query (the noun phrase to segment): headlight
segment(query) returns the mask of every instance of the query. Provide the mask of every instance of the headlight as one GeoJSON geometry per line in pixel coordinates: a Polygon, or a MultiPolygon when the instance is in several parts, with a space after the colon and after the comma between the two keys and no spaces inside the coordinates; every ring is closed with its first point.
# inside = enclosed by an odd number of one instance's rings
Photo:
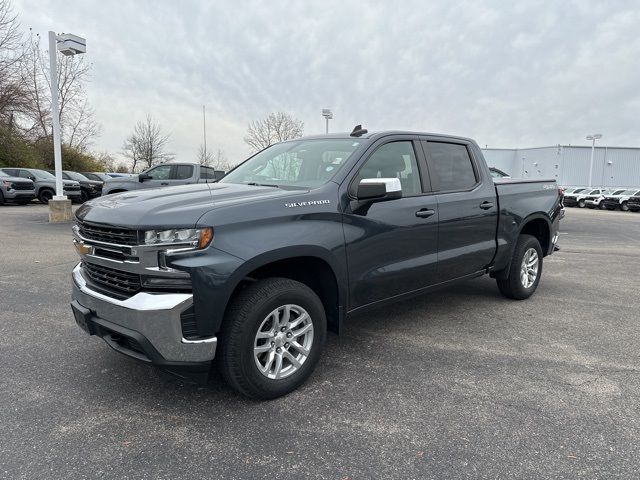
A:
{"type": "Polygon", "coordinates": [[[203,249],[209,245],[213,236],[213,229],[210,227],[195,229],[181,229],[153,230],[145,231],[145,245],[183,245],[193,247],[193,249],[203,249]]]}
{"type": "Polygon", "coordinates": [[[11,181],[3,180],[2,182],[4,186],[8,189],[11,189],[12,187],[12,183],[11,181]]]}

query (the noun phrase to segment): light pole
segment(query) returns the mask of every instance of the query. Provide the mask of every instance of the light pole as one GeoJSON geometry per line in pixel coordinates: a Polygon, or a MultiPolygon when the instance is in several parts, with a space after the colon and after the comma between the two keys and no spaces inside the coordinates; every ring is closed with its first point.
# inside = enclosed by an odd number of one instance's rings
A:
{"type": "Polygon", "coordinates": [[[588,187],[592,187],[592,178],[594,158],[595,146],[595,141],[602,138],[602,134],[597,133],[599,134],[594,134],[586,136],[586,139],[592,141],[592,145],[591,152],[590,161],[589,176],[588,187]]]}
{"type": "Polygon", "coordinates": [[[56,187],[56,194],[49,203],[49,222],[61,222],[71,220],[71,203],[64,194],[62,178],[61,141],[59,107],[58,92],[57,63],[57,50],[66,56],[85,53],[86,51],[86,39],[70,34],[64,34],[56,35],[54,31],[49,31],[50,80],[51,94],[51,103],[55,167],[56,187]]]}
{"type": "Polygon", "coordinates": [[[326,120],[326,134],[328,134],[329,130],[329,120],[333,118],[333,114],[331,110],[329,109],[322,109],[322,115],[326,120]]]}

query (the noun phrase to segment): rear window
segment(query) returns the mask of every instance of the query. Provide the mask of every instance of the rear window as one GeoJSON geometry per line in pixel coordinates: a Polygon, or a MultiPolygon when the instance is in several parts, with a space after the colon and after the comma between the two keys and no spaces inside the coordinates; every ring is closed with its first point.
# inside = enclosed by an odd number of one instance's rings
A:
{"type": "Polygon", "coordinates": [[[180,180],[187,179],[191,178],[193,174],[193,170],[194,166],[192,165],[178,165],[176,166],[175,175],[175,179],[180,180]]]}
{"type": "Polygon", "coordinates": [[[428,147],[430,155],[430,162],[439,186],[439,191],[457,191],[471,189],[477,182],[476,173],[465,145],[433,142],[428,142],[428,147]]]}

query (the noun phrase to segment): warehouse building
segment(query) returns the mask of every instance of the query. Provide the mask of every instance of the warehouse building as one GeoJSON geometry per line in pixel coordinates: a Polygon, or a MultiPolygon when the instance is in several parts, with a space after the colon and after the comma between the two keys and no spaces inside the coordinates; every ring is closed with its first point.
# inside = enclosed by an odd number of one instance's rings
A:
{"type": "MultiPolygon", "coordinates": [[[[556,145],[558,146],[520,149],[483,149],[488,165],[502,170],[514,178],[555,178],[560,186],[588,186],[591,152],[591,147],[556,145]]],[[[592,186],[613,187],[640,187],[640,148],[602,147],[595,147],[592,177],[592,186]]]]}

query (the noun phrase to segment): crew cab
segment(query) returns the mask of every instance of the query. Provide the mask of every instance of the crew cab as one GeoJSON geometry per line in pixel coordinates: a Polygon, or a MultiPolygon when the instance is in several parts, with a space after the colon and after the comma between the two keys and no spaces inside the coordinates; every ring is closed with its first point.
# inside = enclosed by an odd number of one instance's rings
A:
{"type": "Polygon", "coordinates": [[[628,189],[626,190],[617,190],[612,193],[605,196],[604,201],[604,207],[609,210],[614,210],[619,209],[623,211],[628,211],[629,209],[628,202],[630,198],[636,196],[640,196],[640,189],[628,189]]]}
{"type": "Polygon", "coordinates": [[[191,163],[164,163],[150,168],[137,175],[125,176],[120,176],[106,180],[102,189],[102,195],[104,195],[142,189],[182,185],[188,184],[213,182],[216,181],[224,176],[224,172],[220,171],[208,166],[191,163]]]}
{"type": "MultiPolygon", "coordinates": [[[[29,179],[34,183],[36,196],[41,203],[47,204],[54,197],[56,188],[56,179],[54,175],[44,170],[27,168],[14,168],[8,167],[0,169],[5,173],[11,176],[29,179]]],[[[63,179],[63,194],[74,202],[79,202],[81,198],[81,189],[80,184],[76,181],[63,179]]]]}
{"type": "Polygon", "coordinates": [[[72,271],[72,309],[77,324],[88,334],[103,338],[116,351],[181,376],[205,378],[215,357],[225,379],[240,393],[258,399],[276,398],[294,390],[308,378],[320,358],[327,329],[340,332],[349,315],[487,274],[496,279],[499,291],[508,298],[522,300],[532,295],[540,282],[544,258],[555,251],[561,210],[560,192],[554,180],[493,179],[477,144],[469,138],[397,131],[369,133],[358,125],[351,134],[336,134],[302,138],[275,144],[247,159],[218,182],[127,192],[91,200],[78,209],[72,235],[82,261],[72,271]]]}

